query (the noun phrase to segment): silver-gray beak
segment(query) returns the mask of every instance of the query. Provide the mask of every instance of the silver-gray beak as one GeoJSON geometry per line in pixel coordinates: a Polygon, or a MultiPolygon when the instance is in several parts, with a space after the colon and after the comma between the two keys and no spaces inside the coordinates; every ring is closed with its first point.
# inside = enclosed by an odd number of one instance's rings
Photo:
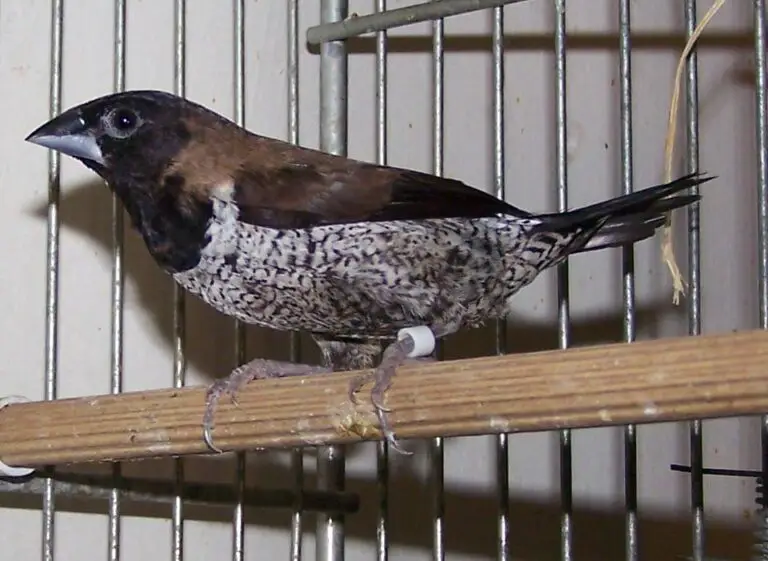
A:
{"type": "Polygon", "coordinates": [[[78,112],[67,111],[41,126],[26,137],[26,141],[48,148],[78,159],[91,161],[103,166],[105,162],[101,151],[95,138],[88,130],[85,122],[78,112]]]}

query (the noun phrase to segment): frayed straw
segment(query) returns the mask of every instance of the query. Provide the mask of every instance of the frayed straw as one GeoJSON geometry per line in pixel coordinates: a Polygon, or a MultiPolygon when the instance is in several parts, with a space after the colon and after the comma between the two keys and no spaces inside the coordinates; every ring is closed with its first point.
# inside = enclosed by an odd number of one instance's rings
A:
{"type": "MultiPolygon", "coordinates": [[[[696,27],[686,44],[683,50],[678,63],[668,119],[668,126],[665,144],[665,182],[670,182],[672,178],[672,164],[677,124],[677,114],[679,102],[683,70],[687,59],[696,42],[703,31],[724,4],[726,0],[714,0],[713,4],[696,27]]],[[[681,273],[675,258],[672,236],[672,215],[668,212],[667,221],[663,229],[662,250],[662,258],[669,270],[672,277],[674,293],[672,300],[675,305],[679,304],[680,295],[684,295],[687,285],[681,273]]]]}

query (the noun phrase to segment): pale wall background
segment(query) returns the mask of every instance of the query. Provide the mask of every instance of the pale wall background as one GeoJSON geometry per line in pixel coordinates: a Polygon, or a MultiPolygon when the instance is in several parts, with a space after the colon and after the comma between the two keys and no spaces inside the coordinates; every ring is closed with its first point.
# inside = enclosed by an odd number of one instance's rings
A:
{"type": "MultiPolygon", "coordinates": [[[[0,139],[0,350],[4,394],[43,395],[47,153],[22,139],[49,116],[50,0],[4,0],[0,6],[0,106],[3,112],[0,139]]],[[[721,179],[706,186],[702,212],[703,331],[721,332],[757,326],[756,172],[752,12],[751,2],[729,1],[705,35],[700,51],[701,167],[721,179]]],[[[62,162],[59,396],[66,397],[109,392],[110,347],[110,201],[107,190],[81,165],[65,157],[62,162]]],[[[617,2],[609,0],[568,0],[569,201],[573,207],[620,193],[617,2]]],[[[535,210],[555,210],[553,2],[535,0],[506,7],[506,165],[508,201],[535,210]]],[[[491,189],[490,12],[452,18],[446,22],[445,173],[482,188],[491,189]]],[[[675,65],[684,41],[683,3],[669,0],[633,1],[634,187],[645,187],[662,180],[665,125],[675,65]]],[[[575,545],[578,559],[598,561],[623,557],[622,432],[618,429],[581,430],[574,434],[575,545]]],[[[664,424],[639,429],[639,475],[642,559],[670,559],[689,552],[688,476],[669,471],[670,462],[688,462],[688,426],[664,424]]],[[[154,266],[139,239],[130,232],[126,249],[125,390],[168,387],[172,384],[171,281],[154,266]]],[[[389,72],[389,162],[395,165],[431,171],[431,25],[421,24],[392,32],[389,72]]],[[[557,434],[514,435],[510,449],[513,521],[511,546],[516,559],[555,559],[560,545],[557,434]]],[[[447,539],[449,560],[491,559],[495,551],[494,438],[476,437],[446,442],[447,539]]],[[[248,0],[247,5],[247,127],[266,135],[287,138],[286,2],[248,0]]],[[[63,107],[110,92],[113,84],[113,3],[100,0],[65,1],[63,107]]],[[[188,0],[187,96],[226,115],[233,115],[233,16],[230,3],[188,0]]],[[[619,252],[605,252],[572,258],[571,295],[575,345],[621,339],[621,292],[619,252]]],[[[127,88],[173,89],[173,1],[128,0],[127,88]]],[[[392,458],[392,559],[429,560],[431,541],[427,455],[421,452],[410,458],[392,458]]],[[[707,478],[705,482],[710,554],[746,559],[754,506],[752,480],[707,478]]],[[[687,332],[685,309],[671,306],[669,277],[659,258],[658,241],[644,243],[636,250],[638,338],[678,335],[687,332]]],[[[190,299],[188,317],[189,383],[204,383],[227,372],[233,363],[232,322],[190,299]]],[[[374,160],[374,42],[366,38],[349,61],[350,156],[374,160]]],[[[557,346],[554,274],[544,276],[519,295],[510,334],[510,351],[557,346]]],[[[106,505],[86,507],[61,502],[56,519],[56,559],[67,561],[104,558],[107,550],[106,505]]],[[[375,543],[375,445],[363,444],[349,452],[348,487],[363,492],[363,509],[349,520],[348,559],[373,559],[375,543]]],[[[720,420],[706,423],[705,465],[745,469],[759,467],[759,434],[756,420],[720,420]]],[[[134,511],[123,516],[122,560],[169,558],[170,510],[134,511]]],[[[300,2],[301,143],[318,146],[318,55],[305,47],[304,30],[319,21],[319,1],[300,2]]],[[[2,559],[31,560],[40,556],[41,516],[35,501],[0,508],[2,559]]],[[[231,550],[230,510],[221,509],[211,522],[194,510],[186,524],[185,555],[188,560],[226,559],[231,550]]],[[[249,517],[246,560],[287,558],[289,513],[257,511],[249,517]]],[[[249,485],[290,484],[285,454],[261,454],[250,462],[249,485]]],[[[481,331],[451,340],[446,346],[449,356],[491,353],[490,332],[481,331]]],[[[251,330],[248,355],[281,356],[286,337],[251,330]]],[[[228,461],[191,462],[194,479],[230,480],[233,472],[228,461]]],[[[313,517],[306,517],[305,559],[314,559],[313,517]]],[[[167,470],[168,462],[128,466],[128,474],[167,470]]],[[[685,264],[683,215],[679,215],[678,244],[681,264],[685,264]]],[[[373,11],[373,2],[356,0],[350,9],[361,14],[373,11]]],[[[307,453],[310,484],[315,457],[307,453]]],[[[710,4],[700,1],[700,16],[710,4]]],[[[389,1],[392,8],[410,3],[389,1]]]]}

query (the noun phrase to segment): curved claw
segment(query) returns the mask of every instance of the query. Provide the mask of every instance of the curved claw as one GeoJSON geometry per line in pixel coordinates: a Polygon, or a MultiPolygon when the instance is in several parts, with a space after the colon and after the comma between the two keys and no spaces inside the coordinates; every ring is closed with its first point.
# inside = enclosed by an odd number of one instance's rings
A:
{"type": "Polygon", "coordinates": [[[237,393],[247,384],[253,380],[305,375],[331,372],[328,368],[308,365],[304,364],[284,363],[262,359],[256,359],[233,370],[228,377],[218,380],[209,386],[206,396],[206,406],[203,421],[203,439],[210,450],[219,453],[224,453],[221,449],[212,444],[212,433],[214,412],[219,399],[224,394],[228,395],[233,404],[238,407],[237,393]]]}
{"type": "Polygon", "coordinates": [[[385,412],[381,410],[377,410],[376,412],[380,427],[382,433],[392,449],[401,454],[409,456],[414,454],[413,453],[402,448],[395,436],[394,432],[391,428],[385,412]]]}
{"type": "Polygon", "coordinates": [[[348,390],[348,396],[353,405],[357,405],[359,403],[355,394],[358,391],[375,376],[372,374],[363,374],[355,377],[350,380],[348,390]]]}
{"type": "Polygon", "coordinates": [[[203,439],[208,448],[212,451],[218,453],[223,453],[223,450],[215,446],[212,441],[212,428],[209,424],[203,427],[203,439]]]}
{"type": "Polygon", "coordinates": [[[374,407],[378,410],[386,413],[390,413],[392,409],[382,404],[383,394],[375,397],[372,393],[371,397],[371,401],[374,407]]]}
{"type": "Polygon", "coordinates": [[[385,412],[391,412],[391,409],[387,407],[383,404],[384,394],[389,389],[389,384],[383,384],[379,385],[378,382],[374,387],[371,392],[371,401],[373,405],[377,410],[385,412]]]}
{"type": "Polygon", "coordinates": [[[213,424],[213,418],[216,405],[218,401],[218,397],[215,392],[218,389],[214,383],[209,390],[207,396],[207,404],[203,421],[203,440],[211,452],[222,453],[224,452],[213,444],[212,434],[213,424]]]}
{"type": "Polygon", "coordinates": [[[413,455],[412,451],[405,450],[404,448],[400,447],[399,442],[395,439],[394,434],[387,437],[387,441],[389,442],[391,448],[402,455],[409,456],[413,455]]]}
{"type": "Polygon", "coordinates": [[[239,403],[236,397],[236,388],[233,388],[231,383],[226,379],[220,379],[210,385],[206,397],[206,408],[203,421],[203,440],[210,451],[218,453],[224,453],[224,451],[213,444],[212,432],[213,428],[213,419],[216,407],[221,395],[227,395],[235,406],[239,408],[239,403]]]}

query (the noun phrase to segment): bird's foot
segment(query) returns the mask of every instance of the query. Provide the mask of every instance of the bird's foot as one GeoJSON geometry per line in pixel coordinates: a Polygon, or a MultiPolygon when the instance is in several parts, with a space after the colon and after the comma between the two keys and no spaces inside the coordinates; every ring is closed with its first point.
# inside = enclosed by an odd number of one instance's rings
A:
{"type": "Polygon", "coordinates": [[[206,396],[206,406],[203,421],[203,439],[210,450],[221,453],[220,449],[213,445],[212,439],[213,419],[217,403],[222,395],[228,395],[232,402],[237,406],[237,395],[247,384],[256,379],[264,379],[294,376],[301,376],[332,372],[327,368],[316,366],[260,359],[256,359],[237,368],[227,377],[218,380],[209,386],[206,396]]]}
{"type": "Polygon", "coordinates": [[[411,358],[407,356],[414,350],[414,343],[413,338],[409,335],[391,344],[384,350],[381,362],[374,372],[357,376],[350,381],[349,388],[349,397],[353,404],[357,404],[355,393],[365,384],[374,381],[374,385],[370,394],[371,402],[378,420],[381,432],[393,450],[405,455],[413,454],[403,449],[395,437],[387,415],[390,411],[383,403],[385,393],[389,388],[398,368],[406,364],[435,360],[432,356],[411,358]]]}

